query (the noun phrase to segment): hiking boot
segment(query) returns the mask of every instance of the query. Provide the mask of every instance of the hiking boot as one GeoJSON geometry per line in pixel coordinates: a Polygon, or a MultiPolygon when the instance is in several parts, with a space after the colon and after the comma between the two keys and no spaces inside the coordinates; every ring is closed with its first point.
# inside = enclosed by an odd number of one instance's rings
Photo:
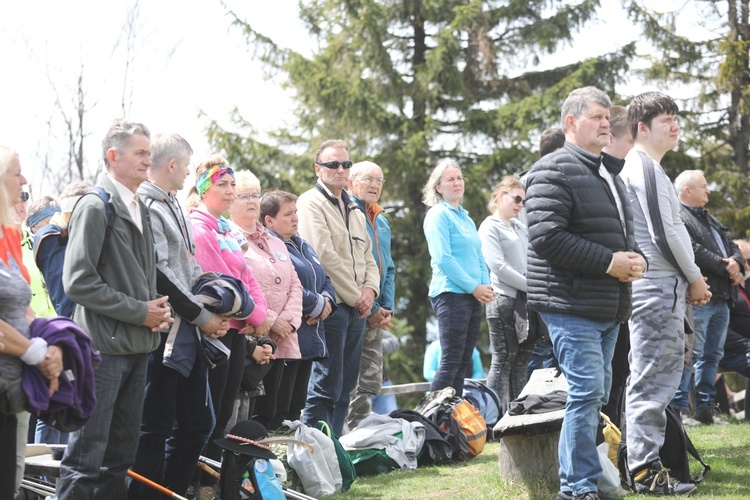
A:
{"type": "Polygon", "coordinates": [[[686,409],[679,409],[678,414],[681,420],[683,427],[696,427],[702,425],[702,423],[692,417],[690,411],[686,409]]]}
{"type": "Polygon", "coordinates": [[[719,412],[718,405],[714,404],[706,404],[697,407],[692,416],[693,419],[703,424],[728,425],[727,421],[719,417],[719,412]]]}
{"type": "Polygon", "coordinates": [[[656,460],[648,467],[635,474],[633,478],[633,482],[636,493],[658,495],[688,495],[696,491],[697,487],[693,484],[689,483],[682,483],[676,479],[669,476],[669,470],[662,465],[660,461],[656,460]]]}

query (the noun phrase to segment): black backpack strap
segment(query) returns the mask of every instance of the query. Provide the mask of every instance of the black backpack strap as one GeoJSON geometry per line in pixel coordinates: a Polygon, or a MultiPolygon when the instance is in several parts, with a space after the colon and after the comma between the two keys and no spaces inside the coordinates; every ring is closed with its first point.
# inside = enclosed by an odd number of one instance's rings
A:
{"type": "Polygon", "coordinates": [[[76,202],[72,210],[73,212],[82,198],[87,195],[96,195],[104,202],[107,221],[105,232],[104,243],[98,261],[97,267],[102,264],[103,260],[105,244],[112,232],[115,218],[114,209],[110,200],[109,194],[101,187],[94,187],[82,195],[76,202]]]}
{"type": "Polygon", "coordinates": [[[694,446],[686,432],[685,435],[688,453],[701,464],[703,468],[693,479],[694,484],[699,484],[703,479],[706,473],[711,470],[711,467],[704,462],[699,455],[698,451],[694,446]]]}
{"type": "Polygon", "coordinates": [[[638,153],[642,161],[642,165],[646,192],[647,204],[654,233],[654,240],[659,250],[664,257],[682,275],[682,271],[669,246],[666,235],[662,219],[659,215],[660,211],[656,186],[655,165],[652,159],[644,152],[639,150],[638,153]]]}

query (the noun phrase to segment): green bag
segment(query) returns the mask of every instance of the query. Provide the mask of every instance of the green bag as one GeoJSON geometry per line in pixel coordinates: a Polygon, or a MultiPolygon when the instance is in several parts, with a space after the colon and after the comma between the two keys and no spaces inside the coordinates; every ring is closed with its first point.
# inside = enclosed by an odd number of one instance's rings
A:
{"type": "Polygon", "coordinates": [[[332,429],[326,422],[321,420],[314,426],[333,441],[342,477],[342,491],[347,492],[356,479],[357,475],[354,465],[349,455],[340,443],[338,438],[332,429]]]}

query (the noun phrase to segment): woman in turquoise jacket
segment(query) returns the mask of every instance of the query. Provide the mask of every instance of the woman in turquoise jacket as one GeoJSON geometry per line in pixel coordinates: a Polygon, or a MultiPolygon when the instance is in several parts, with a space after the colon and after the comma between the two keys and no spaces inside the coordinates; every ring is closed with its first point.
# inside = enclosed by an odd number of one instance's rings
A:
{"type": "Polygon", "coordinates": [[[431,207],[428,211],[423,226],[431,258],[432,277],[429,289],[429,296],[437,317],[441,350],[440,365],[431,385],[433,391],[452,386],[460,397],[463,392],[463,380],[469,366],[479,332],[482,313],[482,304],[490,302],[494,297],[476,226],[466,210],[461,206],[465,185],[461,169],[455,160],[448,158],[440,161],[433,170],[423,190],[425,204],[431,207]]]}

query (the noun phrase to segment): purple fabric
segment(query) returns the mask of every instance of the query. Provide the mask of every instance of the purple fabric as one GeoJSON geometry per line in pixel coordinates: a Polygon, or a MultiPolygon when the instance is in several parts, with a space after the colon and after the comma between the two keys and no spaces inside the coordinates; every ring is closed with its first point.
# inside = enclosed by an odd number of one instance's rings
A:
{"type": "Polygon", "coordinates": [[[30,326],[30,337],[42,337],[50,345],[56,345],[63,349],[63,371],[59,378],[59,390],[50,398],[47,381],[36,367],[23,365],[22,386],[28,398],[26,409],[48,424],[61,431],[66,432],[77,430],[87,422],[94,410],[96,403],[94,377],[94,368],[101,360],[99,353],[92,348],[91,337],[69,318],[60,316],[51,318],[37,318],[30,326]]]}

